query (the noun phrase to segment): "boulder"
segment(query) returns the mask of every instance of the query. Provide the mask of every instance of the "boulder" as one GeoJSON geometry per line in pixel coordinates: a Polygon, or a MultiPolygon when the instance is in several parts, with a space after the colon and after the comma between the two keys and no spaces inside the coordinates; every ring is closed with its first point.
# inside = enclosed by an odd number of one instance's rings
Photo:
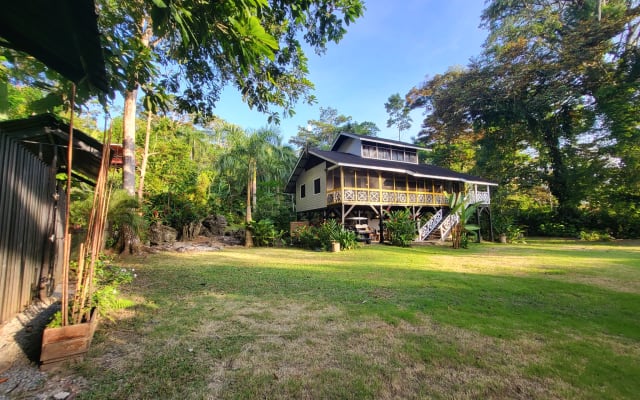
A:
{"type": "Polygon", "coordinates": [[[202,220],[202,225],[214,236],[221,236],[225,234],[225,230],[228,224],[226,218],[222,215],[211,215],[202,220]]]}
{"type": "Polygon", "coordinates": [[[168,243],[172,244],[176,241],[178,234],[177,230],[171,227],[155,223],[150,226],[149,235],[149,241],[151,245],[159,245],[168,243]]]}

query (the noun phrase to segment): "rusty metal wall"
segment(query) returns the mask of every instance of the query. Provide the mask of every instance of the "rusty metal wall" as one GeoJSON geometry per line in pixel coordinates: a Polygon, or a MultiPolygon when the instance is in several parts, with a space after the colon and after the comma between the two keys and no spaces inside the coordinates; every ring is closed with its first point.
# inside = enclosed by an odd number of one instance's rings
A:
{"type": "MultiPolygon", "coordinates": [[[[55,239],[57,220],[56,216],[61,211],[56,209],[55,192],[55,176],[49,166],[10,137],[0,134],[0,324],[4,323],[28,306],[39,293],[41,276],[50,281],[56,274],[55,268],[56,254],[63,254],[60,245],[61,241],[55,239]]],[[[50,284],[49,295],[52,288],[50,284]]]]}

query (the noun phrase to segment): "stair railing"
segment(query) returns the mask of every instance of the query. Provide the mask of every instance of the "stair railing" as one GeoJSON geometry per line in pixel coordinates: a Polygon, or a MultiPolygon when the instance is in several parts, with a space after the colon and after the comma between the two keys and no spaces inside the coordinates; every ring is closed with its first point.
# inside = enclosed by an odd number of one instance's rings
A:
{"type": "Polygon", "coordinates": [[[436,229],[443,219],[443,209],[439,209],[419,230],[419,241],[423,241],[427,239],[432,232],[436,229]]]}

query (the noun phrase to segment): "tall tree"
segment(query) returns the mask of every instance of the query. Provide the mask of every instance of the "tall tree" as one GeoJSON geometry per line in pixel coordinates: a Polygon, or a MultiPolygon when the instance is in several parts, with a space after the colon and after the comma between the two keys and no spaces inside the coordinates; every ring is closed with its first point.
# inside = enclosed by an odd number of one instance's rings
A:
{"type": "MultiPolygon", "coordinates": [[[[229,151],[220,158],[219,167],[224,175],[235,178],[235,182],[229,182],[237,188],[246,187],[245,217],[246,229],[245,245],[250,248],[253,244],[252,239],[251,224],[254,220],[253,215],[257,211],[258,199],[258,180],[267,181],[277,178],[280,182],[284,182],[284,178],[290,171],[295,161],[295,156],[292,150],[287,146],[282,146],[282,139],[275,128],[264,128],[245,135],[233,135],[233,141],[229,143],[229,151]],[[244,184],[240,181],[244,178],[244,184]]],[[[232,125],[229,129],[237,131],[232,125]]]]}
{"type": "Polygon", "coordinates": [[[339,133],[352,133],[362,135],[376,136],[380,129],[374,123],[367,121],[360,123],[353,121],[351,116],[346,116],[339,113],[337,109],[330,107],[325,108],[321,107],[319,120],[308,120],[306,127],[298,127],[298,131],[297,135],[291,138],[289,142],[300,149],[307,147],[312,148],[320,148],[325,149],[329,148],[339,133]]]}
{"type": "Polygon", "coordinates": [[[640,29],[640,2],[621,0],[599,1],[549,0],[494,0],[489,2],[483,14],[483,24],[490,31],[482,54],[464,69],[451,69],[442,75],[437,75],[407,93],[407,101],[413,107],[427,111],[419,139],[436,150],[433,155],[444,160],[465,155],[456,152],[468,144],[479,172],[519,191],[535,194],[550,191],[560,214],[568,220],[586,211],[604,214],[611,207],[608,219],[625,214],[625,227],[640,219],[640,212],[633,211],[640,192],[636,175],[627,172],[638,168],[640,141],[638,111],[640,104],[640,69],[638,41],[640,29]]]}
{"type": "Polygon", "coordinates": [[[407,130],[411,127],[412,119],[409,114],[410,108],[405,103],[405,102],[398,93],[397,93],[390,96],[384,105],[389,117],[387,121],[387,127],[397,126],[398,132],[398,140],[401,141],[401,132],[407,130]]]}
{"type": "Polygon", "coordinates": [[[346,32],[345,27],[362,15],[363,6],[360,0],[315,0],[301,3],[293,0],[235,0],[220,2],[145,0],[118,2],[111,0],[99,0],[100,14],[109,45],[110,65],[120,80],[119,88],[125,100],[124,115],[124,188],[132,194],[135,189],[135,162],[134,151],[137,90],[141,87],[148,90],[151,83],[160,80],[163,90],[175,93],[179,110],[198,113],[203,116],[210,116],[222,88],[229,84],[238,88],[249,106],[270,114],[274,121],[278,121],[279,113],[273,111],[272,106],[282,108],[285,114],[291,114],[293,106],[300,98],[311,101],[308,94],[313,85],[307,78],[307,61],[298,38],[302,37],[314,50],[322,52],[329,41],[339,41],[346,32]]]}

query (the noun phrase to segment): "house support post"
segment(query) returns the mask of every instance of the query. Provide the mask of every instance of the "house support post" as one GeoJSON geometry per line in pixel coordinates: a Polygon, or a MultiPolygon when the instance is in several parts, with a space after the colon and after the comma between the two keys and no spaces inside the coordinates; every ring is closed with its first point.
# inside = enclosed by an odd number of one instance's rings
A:
{"type": "Polygon", "coordinates": [[[384,243],[384,221],[383,223],[384,217],[382,203],[380,206],[380,210],[379,217],[380,215],[379,221],[380,237],[379,241],[380,243],[384,243]]]}

